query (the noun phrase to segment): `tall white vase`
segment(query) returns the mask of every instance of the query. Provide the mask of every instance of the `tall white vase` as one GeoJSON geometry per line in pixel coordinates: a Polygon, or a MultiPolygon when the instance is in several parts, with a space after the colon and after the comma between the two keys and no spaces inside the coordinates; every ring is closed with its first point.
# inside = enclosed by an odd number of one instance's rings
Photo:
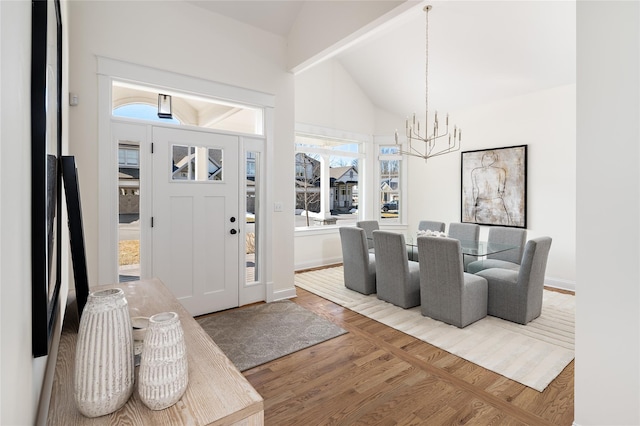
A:
{"type": "Polygon", "coordinates": [[[89,295],[80,320],[75,359],[74,394],[77,407],[82,414],[88,417],[97,417],[111,413],[122,407],[132,394],[134,383],[133,345],[132,332],[127,300],[122,289],[109,289],[93,292],[89,295]]]}
{"type": "Polygon", "coordinates": [[[149,318],[148,329],[144,340],[138,378],[138,392],[143,403],[152,410],[161,410],[169,407],[177,402],[183,395],[188,384],[188,368],[186,348],[183,331],[177,312],[163,312],[149,318]]]}

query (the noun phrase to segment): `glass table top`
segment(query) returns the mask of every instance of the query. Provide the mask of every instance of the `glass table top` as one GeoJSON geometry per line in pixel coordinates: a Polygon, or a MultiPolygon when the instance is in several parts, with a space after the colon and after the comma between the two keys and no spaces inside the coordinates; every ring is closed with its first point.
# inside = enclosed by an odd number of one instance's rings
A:
{"type": "MultiPolygon", "coordinates": [[[[460,240],[461,248],[462,253],[466,255],[480,256],[484,256],[518,248],[518,246],[485,241],[480,241],[460,240]]],[[[408,248],[415,249],[417,254],[417,237],[405,236],[405,243],[408,248]]]]}

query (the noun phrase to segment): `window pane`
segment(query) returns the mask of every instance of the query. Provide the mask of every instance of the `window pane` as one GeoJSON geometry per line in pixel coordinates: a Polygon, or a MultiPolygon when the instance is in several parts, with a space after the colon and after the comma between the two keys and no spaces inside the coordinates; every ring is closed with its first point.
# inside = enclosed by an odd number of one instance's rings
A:
{"type": "Polygon", "coordinates": [[[259,176],[256,172],[260,165],[260,158],[259,153],[251,152],[247,152],[246,163],[247,174],[246,175],[246,259],[246,282],[249,283],[259,281],[259,269],[258,267],[260,258],[259,254],[259,235],[260,219],[258,213],[259,199],[258,201],[259,189],[259,176]]]}
{"type": "Polygon", "coordinates": [[[223,150],[215,148],[198,147],[192,146],[172,145],[172,162],[171,166],[172,180],[205,181],[219,181],[223,180],[223,150]]]}
{"type": "Polygon", "coordinates": [[[119,246],[118,250],[119,266],[119,282],[136,280],[140,278],[140,190],[140,175],[139,160],[134,164],[129,164],[128,158],[138,159],[139,147],[132,144],[128,141],[119,141],[118,156],[119,175],[118,182],[118,209],[119,217],[118,234],[119,246]]]}
{"type": "Polygon", "coordinates": [[[310,226],[314,225],[314,221],[310,213],[320,213],[320,192],[321,172],[320,155],[309,153],[298,153],[295,155],[296,175],[295,185],[296,195],[296,226],[310,226]]]}
{"type": "Polygon", "coordinates": [[[222,155],[222,149],[209,149],[208,156],[208,180],[212,180],[219,181],[223,180],[222,155]]]}
{"type": "Polygon", "coordinates": [[[358,186],[358,167],[359,163],[358,159],[346,157],[330,156],[330,189],[333,201],[330,207],[331,212],[337,219],[337,225],[343,226],[353,224],[357,221],[357,199],[355,202],[352,196],[353,188],[358,186]]]}
{"type": "Polygon", "coordinates": [[[399,180],[400,172],[400,160],[379,160],[380,168],[380,219],[387,221],[397,221],[399,217],[400,208],[400,184],[399,180]]]}
{"type": "Polygon", "coordinates": [[[228,101],[190,94],[177,92],[169,93],[164,89],[155,88],[126,82],[114,81],[112,87],[112,112],[114,116],[182,125],[187,125],[220,130],[260,135],[264,134],[264,112],[262,108],[228,102],[228,101]],[[160,93],[172,96],[172,119],[158,117],[158,97],[160,93]],[[133,98],[136,102],[130,103],[133,98]]]}
{"type": "Polygon", "coordinates": [[[355,223],[358,219],[358,187],[360,162],[363,155],[359,154],[361,143],[357,141],[320,136],[296,134],[296,143],[295,169],[296,213],[295,227],[301,227],[331,225],[341,226],[355,223]]]}

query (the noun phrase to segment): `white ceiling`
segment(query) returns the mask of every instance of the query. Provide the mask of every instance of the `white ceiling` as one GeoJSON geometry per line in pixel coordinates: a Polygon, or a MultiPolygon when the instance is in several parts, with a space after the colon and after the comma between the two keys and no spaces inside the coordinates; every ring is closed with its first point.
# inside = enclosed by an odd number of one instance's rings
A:
{"type": "MultiPolygon", "coordinates": [[[[429,109],[445,112],[567,84],[575,83],[575,1],[452,1],[424,2],[388,22],[371,36],[335,56],[376,106],[403,117],[415,111],[423,115],[425,100],[425,14],[422,9],[425,4],[432,4],[433,8],[429,14],[429,109]]],[[[304,2],[300,1],[217,1],[190,1],[207,9],[284,37],[288,35],[304,2]]]]}

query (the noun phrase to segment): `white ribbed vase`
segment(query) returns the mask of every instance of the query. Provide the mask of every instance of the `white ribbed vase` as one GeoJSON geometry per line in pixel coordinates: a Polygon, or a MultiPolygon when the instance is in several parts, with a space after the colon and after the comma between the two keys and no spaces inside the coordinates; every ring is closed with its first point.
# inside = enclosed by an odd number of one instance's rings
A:
{"type": "Polygon", "coordinates": [[[147,333],[144,340],[138,376],[138,392],[143,403],[152,410],[162,410],[176,403],[181,398],[185,391],[188,383],[188,368],[186,348],[183,331],[177,312],[163,312],[150,317],[147,333]]]}
{"type": "Polygon", "coordinates": [[[97,417],[111,413],[122,407],[132,394],[134,383],[134,367],[132,330],[127,302],[122,289],[110,289],[93,292],[89,295],[80,320],[76,351],[74,375],[74,394],[77,407],[82,414],[88,417],[97,417]]]}

